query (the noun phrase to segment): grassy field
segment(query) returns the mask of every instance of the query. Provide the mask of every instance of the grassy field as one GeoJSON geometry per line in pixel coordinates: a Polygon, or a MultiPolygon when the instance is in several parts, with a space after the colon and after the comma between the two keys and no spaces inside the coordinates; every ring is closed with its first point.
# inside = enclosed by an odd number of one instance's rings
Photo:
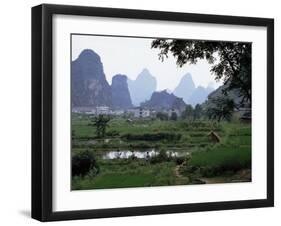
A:
{"type": "Polygon", "coordinates": [[[101,171],[102,172],[93,178],[89,176],[83,177],[74,177],[73,182],[73,189],[78,189],[109,188],[134,187],[146,186],[150,186],[171,185],[176,184],[176,179],[174,175],[173,170],[175,166],[175,162],[166,162],[155,164],[149,164],[144,160],[140,159],[132,160],[117,159],[113,160],[100,160],[101,171]]]}
{"type": "Polygon", "coordinates": [[[251,125],[237,122],[232,122],[190,121],[181,120],[175,121],[145,120],[135,120],[131,122],[123,118],[115,118],[111,119],[107,128],[105,137],[101,139],[96,137],[95,127],[91,126],[90,116],[74,114],[72,118],[72,157],[87,150],[93,153],[98,169],[98,173],[89,173],[83,176],[73,176],[72,181],[72,190],[87,189],[131,187],[150,186],[160,186],[202,183],[230,182],[241,181],[250,181],[251,157],[251,125]],[[127,159],[118,158],[108,159],[104,157],[107,152],[117,150],[121,152],[124,150],[135,151],[152,151],[161,152],[163,155],[148,158],[135,158],[131,157],[127,159]],[[220,143],[215,143],[208,137],[209,131],[214,131],[220,138],[220,143]],[[169,156],[168,151],[176,152],[178,156],[169,156]],[[204,178],[220,178],[217,180],[208,180],[204,178]],[[247,173],[243,172],[247,169],[247,173]]]}

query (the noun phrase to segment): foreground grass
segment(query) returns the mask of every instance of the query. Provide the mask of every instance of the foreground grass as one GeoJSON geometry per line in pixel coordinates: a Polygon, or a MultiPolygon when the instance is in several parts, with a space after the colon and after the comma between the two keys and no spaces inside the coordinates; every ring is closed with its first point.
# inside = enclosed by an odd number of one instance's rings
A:
{"type": "Polygon", "coordinates": [[[111,188],[134,187],[141,187],[170,185],[183,183],[184,185],[188,181],[179,181],[174,175],[173,169],[175,168],[176,164],[172,161],[154,164],[151,164],[145,161],[140,159],[136,160],[128,160],[114,159],[116,160],[104,161],[100,162],[101,169],[101,173],[95,177],[85,176],[84,178],[80,177],[74,177],[72,183],[72,190],[88,189],[111,188]]]}
{"type": "Polygon", "coordinates": [[[181,172],[185,175],[189,175],[191,179],[196,179],[202,177],[218,177],[216,176],[224,177],[226,181],[232,181],[228,178],[236,174],[240,171],[244,169],[251,170],[251,126],[247,124],[230,124],[224,123],[223,128],[224,126],[225,135],[222,142],[213,146],[207,147],[197,152],[193,152],[191,157],[186,165],[182,167],[181,172]]]}
{"type": "Polygon", "coordinates": [[[204,167],[218,167],[227,169],[228,168],[235,168],[236,165],[239,168],[249,167],[251,164],[251,151],[248,147],[232,148],[234,147],[224,146],[219,146],[221,147],[216,147],[210,150],[197,152],[193,153],[192,157],[190,160],[189,164],[193,166],[204,167]]]}
{"type": "Polygon", "coordinates": [[[251,149],[248,147],[241,147],[237,148],[226,146],[222,146],[220,147],[216,147],[210,150],[206,151],[202,151],[193,153],[192,157],[188,163],[186,170],[187,174],[198,172],[200,176],[209,177],[216,176],[226,174],[233,174],[238,171],[242,169],[251,169],[251,149]]]}
{"type": "Polygon", "coordinates": [[[170,121],[146,120],[138,120],[131,123],[121,118],[115,118],[111,120],[105,139],[97,139],[95,136],[95,131],[93,127],[89,126],[90,121],[88,117],[76,118],[73,119],[72,127],[74,134],[72,146],[72,154],[87,150],[94,152],[101,171],[95,176],[87,175],[83,177],[79,176],[72,177],[72,190],[108,188],[134,187],[188,184],[195,183],[196,179],[204,177],[211,178],[216,177],[220,177],[220,181],[231,181],[239,171],[246,169],[251,170],[251,125],[237,122],[233,123],[223,122],[219,124],[207,121],[201,122],[190,122],[181,120],[174,122],[170,121]],[[135,150],[148,149],[155,148],[158,150],[168,150],[172,148],[191,153],[191,158],[186,159],[185,164],[178,166],[175,161],[168,161],[152,164],[143,159],[122,159],[106,160],[102,159],[103,152],[113,150],[135,150]],[[220,137],[222,141],[218,144],[212,143],[207,136],[210,131],[215,131],[220,137]],[[142,138],[150,134],[158,139],[148,141],[142,138]],[[179,179],[178,172],[182,175],[179,179]]]}

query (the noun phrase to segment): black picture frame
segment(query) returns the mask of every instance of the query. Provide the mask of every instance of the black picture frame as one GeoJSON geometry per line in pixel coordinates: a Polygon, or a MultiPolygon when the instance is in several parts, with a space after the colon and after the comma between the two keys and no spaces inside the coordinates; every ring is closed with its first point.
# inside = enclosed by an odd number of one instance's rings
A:
{"type": "Polygon", "coordinates": [[[202,211],[221,210],[251,208],[274,206],[274,19],[230,16],[209,15],[169,12],[136,10],[128,9],[105,8],[74,6],[43,4],[32,8],[32,218],[43,221],[71,220],[75,219],[98,218],[130,216],[140,215],[161,214],[202,211]],[[56,14],[105,17],[118,18],[139,19],[204,23],[220,24],[225,25],[242,25],[263,27],[267,27],[267,173],[267,198],[265,199],[217,202],[186,204],[176,204],[153,206],[84,210],[79,210],[56,212],[52,210],[52,122],[52,79],[52,17],[56,14]]]}

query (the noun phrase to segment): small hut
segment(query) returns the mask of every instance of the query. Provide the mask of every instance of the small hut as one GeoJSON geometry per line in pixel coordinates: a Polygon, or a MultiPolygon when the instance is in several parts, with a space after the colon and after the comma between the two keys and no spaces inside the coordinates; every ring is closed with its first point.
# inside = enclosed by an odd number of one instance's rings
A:
{"type": "Polygon", "coordinates": [[[134,121],[132,119],[128,119],[126,120],[128,123],[132,123],[134,121]]]}
{"type": "Polygon", "coordinates": [[[217,133],[213,131],[211,131],[208,135],[209,139],[214,143],[220,143],[221,139],[217,133]]]}

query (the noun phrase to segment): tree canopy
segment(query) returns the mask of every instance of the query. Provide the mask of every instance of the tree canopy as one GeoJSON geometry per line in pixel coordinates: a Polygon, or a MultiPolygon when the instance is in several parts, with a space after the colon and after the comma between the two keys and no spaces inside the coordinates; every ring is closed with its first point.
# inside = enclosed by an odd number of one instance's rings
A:
{"type": "Polygon", "coordinates": [[[106,127],[107,127],[110,120],[110,117],[105,115],[99,115],[97,116],[92,119],[92,123],[89,125],[96,127],[96,133],[98,138],[104,137],[106,132],[106,127]]]}
{"type": "Polygon", "coordinates": [[[193,114],[194,119],[200,119],[203,115],[203,110],[200,104],[197,104],[194,109],[193,114]]]}
{"type": "Polygon", "coordinates": [[[176,119],[178,118],[176,113],[174,112],[172,112],[170,119],[174,121],[178,120],[176,119]]]}
{"type": "Polygon", "coordinates": [[[251,43],[234,42],[212,41],[191,40],[169,39],[157,39],[152,41],[151,48],[160,48],[159,59],[163,61],[168,55],[170,52],[176,59],[177,65],[181,67],[187,63],[196,64],[201,59],[205,59],[208,63],[212,65],[211,71],[215,76],[215,80],[223,80],[224,84],[228,86],[224,89],[224,94],[231,90],[235,89],[239,90],[240,95],[242,99],[241,103],[246,102],[251,103],[251,59],[252,47],[251,43]]]}
{"type": "Polygon", "coordinates": [[[182,118],[190,120],[194,119],[193,118],[193,113],[194,115],[193,110],[193,109],[192,105],[188,105],[190,104],[186,105],[186,107],[182,114],[182,118]]]}
{"type": "Polygon", "coordinates": [[[209,119],[213,119],[219,121],[220,121],[223,119],[230,121],[235,108],[235,104],[233,100],[228,98],[223,98],[219,97],[211,100],[212,105],[208,107],[206,113],[209,118],[209,119]]]}

